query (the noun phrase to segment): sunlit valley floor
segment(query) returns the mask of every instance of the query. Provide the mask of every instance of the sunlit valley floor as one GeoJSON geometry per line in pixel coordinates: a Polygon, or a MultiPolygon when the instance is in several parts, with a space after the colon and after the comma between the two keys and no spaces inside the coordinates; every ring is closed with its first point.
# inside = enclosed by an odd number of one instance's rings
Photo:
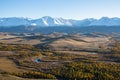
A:
{"type": "Polygon", "coordinates": [[[76,80],[120,80],[120,45],[119,34],[115,34],[115,33],[108,35],[110,34],[94,33],[84,33],[86,34],[79,33],[69,34],[63,33],[59,33],[55,32],[55,33],[48,34],[32,33],[0,33],[0,80],[28,80],[45,79],[76,80]]]}

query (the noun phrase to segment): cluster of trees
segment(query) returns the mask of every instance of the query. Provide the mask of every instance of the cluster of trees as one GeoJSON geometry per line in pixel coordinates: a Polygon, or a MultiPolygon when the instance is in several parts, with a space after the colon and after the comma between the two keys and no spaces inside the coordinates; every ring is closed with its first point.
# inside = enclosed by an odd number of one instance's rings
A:
{"type": "Polygon", "coordinates": [[[25,50],[37,51],[38,49],[31,45],[18,44],[14,45],[8,44],[0,44],[0,51],[27,51],[25,50]]]}
{"type": "Polygon", "coordinates": [[[39,52],[34,51],[36,52],[26,51],[18,51],[18,53],[17,51],[15,55],[14,53],[14,58],[18,58],[16,59],[23,58],[32,57],[37,56],[41,57],[43,55],[41,54],[43,53],[39,52]]]}
{"type": "Polygon", "coordinates": [[[56,77],[55,76],[51,74],[47,74],[42,72],[30,71],[32,72],[25,72],[17,73],[13,73],[13,75],[20,77],[27,78],[40,79],[56,79],[56,77]]]}
{"type": "Polygon", "coordinates": [[[117,42],[113,44],[109,52],[107,53],[109,54],[104,54],[105,57],[112,61],[116,62],[120,62],[120,43],[118,42],[117,42]]]}
{"type": "Polygon", "coordinates": [[[118,53],[120,54],[120,43],[116,43],[112,45],[111,52],[112,53],[117,54],[115,53],[119,54],[118,53]]]}
{"type": "Polygon", "coordinates": [[[14,71],[14,73],[6,72],[2,71],[1,73],[0,71],[0,74],[5,74],[12,75],[24,78],[37,79],[56,79],[56,77],[54,75],[46,73],[34,71],[24,72],[15,73],[14,71]]]}
{"type": "Polygon", "coordinates": [[[76,80],[119,80],[120,78],[120,65],[118,64],[104,63],[98,62],[100,63],[86,63],[74,62],[72,63],[66,64],[64,67],[55,69],[52,70],[52,73],[62,79],[64,79],[69,80],[67,79],[76,80]]]}

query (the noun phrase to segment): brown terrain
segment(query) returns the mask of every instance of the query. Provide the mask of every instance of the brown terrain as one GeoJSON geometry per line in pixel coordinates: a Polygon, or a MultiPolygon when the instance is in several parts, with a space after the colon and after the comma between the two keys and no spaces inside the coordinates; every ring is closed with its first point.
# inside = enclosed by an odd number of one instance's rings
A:
{"type": "Polygon", "coordinates": [[[92,32],[90,36],[86,35],[78,34],[65,35],[60,33],[46,34],[32,34],[28,33],[24,34],[12,33],[0,33],[0,74],[0,80],[8,80],[37,80],[35,79],[27,78],[23,78],[17,74],[26,72],[37,71],[48,73],[50,73],[49,69],[50,70],[54,68],[60,68],[64,66],[65,64],[73,62],[102,62],[106,64],[110,64],[108,63],[114,64],[118,64],[116,61],[116,60],[108,58],[110,56],[102,53],[109,52],[109,49],[111,49],[111,45],[115,43],[116,39],[115,40],[112,36],[104,35],[93,33],[92,32]]]}

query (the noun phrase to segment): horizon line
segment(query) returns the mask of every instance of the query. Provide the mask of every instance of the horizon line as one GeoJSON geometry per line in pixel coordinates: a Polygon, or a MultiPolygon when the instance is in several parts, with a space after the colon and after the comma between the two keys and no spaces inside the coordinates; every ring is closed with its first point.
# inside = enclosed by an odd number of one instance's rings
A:
{"type": "Polygon", "coordinates": [[[97,18],[93,17],[86,18],[80,19],[67,18],[59,17],[48,16],[44,16],[36,18],[27,17],[17,16],[10,16],[6,17],[0,17],[1,18],[22,18],[34,20],[35,19],[39,19],[45,17],[58,18],[66,19],[71,20],[78,20],[91,19],[97,19],[98,20],[102,18],[111,18],[109,19],[114,18],[120,18],[120,17],[111,17],[105,16],[97,18]]]}

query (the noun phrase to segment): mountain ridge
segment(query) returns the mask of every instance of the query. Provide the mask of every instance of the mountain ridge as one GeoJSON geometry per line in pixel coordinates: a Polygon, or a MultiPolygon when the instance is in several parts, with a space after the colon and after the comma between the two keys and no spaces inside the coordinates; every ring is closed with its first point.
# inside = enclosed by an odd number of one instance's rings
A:
{"type": "Polygon", "coordinates": [[[81,20],[70,19],[58,18],[54,18],[49,16],[45,16],[37,19],[26,18],[22,17],[12,17],[4,18],[0,18],[0,26],[7,27],[14,26],[18,26],[22,25],[27,26],[38,26],[42,27],[47,26],[120,26],[120,18],[116,17],[112,18],[106,17],[99,18],[101,19],[88,18],[81,20]]]}

